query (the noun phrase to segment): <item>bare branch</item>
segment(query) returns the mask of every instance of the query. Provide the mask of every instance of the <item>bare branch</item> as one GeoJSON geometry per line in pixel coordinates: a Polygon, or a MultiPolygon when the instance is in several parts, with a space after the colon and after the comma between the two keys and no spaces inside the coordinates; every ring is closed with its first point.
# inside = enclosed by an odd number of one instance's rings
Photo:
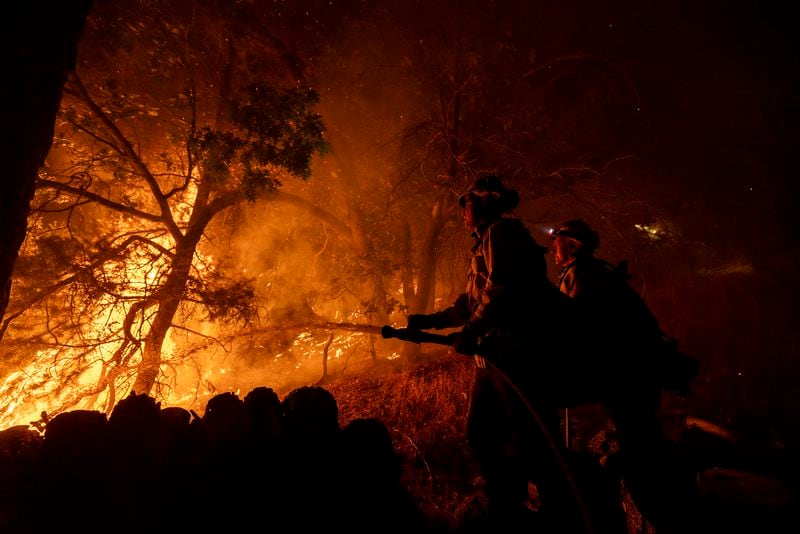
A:
{"type": "Polygon", "coordinates": [[[121,148],[121,154],[130,159],[146,182],[161,210],[161,216],[160,221],[167,226],[170,232],[177,240],[184,236],[173,218],[169,204],[157,181],[147,166],[141,159],[131,143],[102,109],[91,97],[76,72],[71,70],[69,79],[76,89],[81,99],[109,130],[116,139],[121,148]]]}
{"type": "Polygon", "coordinates": [[[138,210],[138,209],[116,202],[93,192],[69,185],[53,180],[38,178],[36,182],[37,187],[46,187],[69,193],[78,197],[84,197],[89,199],[113,210],[147,220],[154,222],[163,222],[163,217],[138,210]]]}
{"type": "Polygon", "coordinates": [[[88,271],[94,269],[118,255],[131,244],[135,242],[141,242],[153,247],[163,253],[172,257],[173,253],[154,242],[138,235],[134,235],[128,237],[124,242],[113,248],[108,249],[96,260],[79,271],[63,278],[54,284],[37,292],[35,296],[20,306],[19,309],[6,315],[0,329],[0,339],[1,341],[9,325],[17,318],[29,309],[60,290],[75,282],[88,271]]]}

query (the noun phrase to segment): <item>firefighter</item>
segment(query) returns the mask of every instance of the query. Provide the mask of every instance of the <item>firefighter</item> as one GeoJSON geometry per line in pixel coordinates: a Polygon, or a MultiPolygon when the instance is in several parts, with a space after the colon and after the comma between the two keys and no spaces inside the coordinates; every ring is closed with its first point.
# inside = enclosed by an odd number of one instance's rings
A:
{"type": "MultiPolygon", "coordinates": [[[[567,220],[551,233],[553,262],[559,270],[557,284],[560,290],[571,298],[573,323],[582,330],[574,335],[589,342],[580,348],[588,354],[582,360],[593,367],[590,373],[599,387],[599,400],[613,427],[613,440],[618,451],[608,463],[622,478],[638,508],[659,534],[692,532],[697,496],[696,475],[687,462],[682,461],[675,445],[665,435],[658,413],[664,381],[658,354],[669,354],[668,342],[654,315],[639,294],[628,283],[627,263],[614,265],[594,255],[600,243],[599,234],[582,219],[567,220]]],[[[688,380],[677,389],[688,389],[688,380]]],[[[684,378],[695,375],[696,369],[689,372],[684,378]]]]}
{"type": "Polygon", "coordinates": [[[545,258],[546,249],[536,242],[521,219],[507,215],[518,206],[520,198],[516,190],[506,188],[499,177],[491,175],[478,178],[458,200],[464,224],[474,240],[465,291],[447,308],[431,314],[408,315],[408,329],[437,329],[463,327],[453,338],[455,351],[473,356],[476,366],[467,419],[467,437],[484,482],[487,527],[493,532],[506,532],[534,524],[544,532],[551,526],[558,532],[580,531],[580,514],[576,513],[572,492],[559,459],[564,447],[557,403],[543,387],[528,387],[527,377],[535,376],[546,377],[551,356],[547,348],[550,317],[562,296],[548,279],[545,258]],[[534,482],[538,494],[539,507],[530,505],[529,482],[534,482]]]}

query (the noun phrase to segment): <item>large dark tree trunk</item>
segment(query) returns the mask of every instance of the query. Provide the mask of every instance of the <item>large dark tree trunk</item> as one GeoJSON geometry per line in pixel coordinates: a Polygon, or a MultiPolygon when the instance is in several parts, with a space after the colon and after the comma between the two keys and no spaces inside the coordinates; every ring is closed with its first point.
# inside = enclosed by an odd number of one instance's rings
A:
{"type": "Polygon", "coordinates": [[[74,67],[79,39],[92,4],[92,0],[71,0],[60,2],[31,2],[18,0],[4,6],[2,29],[5,80],[2,85],[3,118],[0,122],[2,137],[0,144],[0,159],[3,163],[5,172],[0,179],[0,278],[0,321],[7,309],[11,286],[11,276],[19,249],[26,235],[27,221],[37,173],[43,163],[52,143],[55,119],[60,103],[63,85],[68,71],[74,67]]]}

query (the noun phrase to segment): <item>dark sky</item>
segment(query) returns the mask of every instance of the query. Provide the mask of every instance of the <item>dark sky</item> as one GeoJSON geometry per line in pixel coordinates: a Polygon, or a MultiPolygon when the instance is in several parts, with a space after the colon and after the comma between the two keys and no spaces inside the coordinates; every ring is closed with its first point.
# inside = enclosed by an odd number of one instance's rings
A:
{"type": "Polygon", "coordinates": [[[583,1],[565,5],[559,19],[570,36],[564,36],[564,47],[582,48],[616,59],[636,83],[657,141],[656,162],[673,177],[668,185],[685,194],[684,214],[696,225],[699,239],[744,249],[754,263],[767,262],[766,269],[784,269],[783,263],[797,257],[798,251],[795,173],[800,103],[796,51],[798,17],[790,13],[789,3],[725,2],[634,2],[626,1],[607,4],[583,1]]]}
{"type": "MultiPolygon", "coordinates": [[[[796,227],[797,216],[793,206],[793,158],[798,139],[798,74],[792,26],[798,18],[789,15],[786,5],[757,4],[753,2],[686,2],[666,17],[659,9],[639,16],[631,12],[631,57],[639,63],[638,80],[651,105],[649,110],[662,144],[677,167],[686,169],[687,187],[704,197],[709,206],[727,205],[730,209],[722,212],[728,224],[741,224],[736,230],[743,232],[758,226],[796,227]],[[648,21],[637,26],[637,21],[648,21]]],[[[774,235],[791,238],[794,232],[778,230],[774,235]]]]}

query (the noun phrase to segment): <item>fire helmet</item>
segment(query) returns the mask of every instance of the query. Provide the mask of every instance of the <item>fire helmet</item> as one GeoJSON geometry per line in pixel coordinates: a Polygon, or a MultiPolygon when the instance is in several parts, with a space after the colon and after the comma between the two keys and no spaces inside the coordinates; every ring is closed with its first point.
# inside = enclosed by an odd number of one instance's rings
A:
{"type": "Polygon", "coordinates": [[[579,219],[573,219],[564,222],[556,229],[551,232],[551,237],[554,238],[560,236],[568,237],[580,242],[586,249],[595,250],[599,245],[600,241],[598,233],[592,229],[590,225],[584,221],[579,219]]]}
{"type": "Polygon", "coordinates": [[[486,175],[475,180],[469,187],[466,192],[459,196],[458,201],[459,205],[463,208],[465,207],[467,198],[478,199],[486,203],[492,201],[502,214],[512,210],[518,206],[520,199],[519,193],[515,190],[506,187],[497,175],[486,175]]]}

